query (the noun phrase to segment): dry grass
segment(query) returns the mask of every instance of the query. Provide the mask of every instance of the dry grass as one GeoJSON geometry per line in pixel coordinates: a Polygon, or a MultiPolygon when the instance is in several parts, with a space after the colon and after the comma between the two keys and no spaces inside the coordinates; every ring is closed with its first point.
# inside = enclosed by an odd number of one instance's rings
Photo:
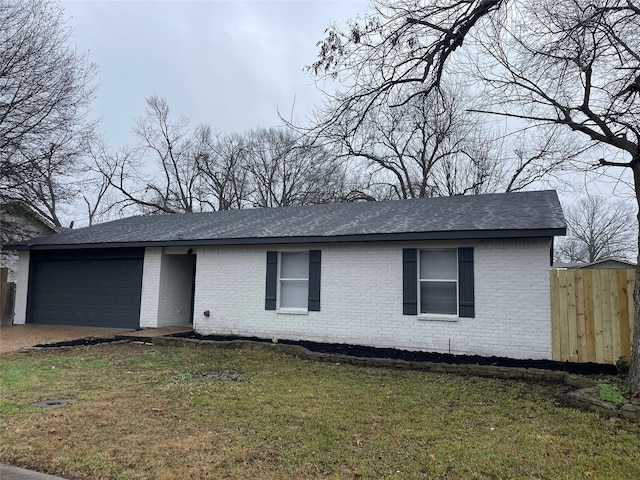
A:
{"type": "Polygon", "coordinates": [[[77,479],[292,478],[504,479],[508,478],[567,479],[590,477],[609,479],[640,479],[640,427],[623,421],[614,421],[558,405],[556,399],[563,391],[560,386],[319,363],[286,355],[269,346],[237,350],[221,348],[184,349],[151,347],[137,344],[115,344],[4,355],[0,356],[1,400],[0,461],[77,479]],[[78,401],[62,408],[36,409],[29,407],[33,402],[72,397],[78,401]]]}

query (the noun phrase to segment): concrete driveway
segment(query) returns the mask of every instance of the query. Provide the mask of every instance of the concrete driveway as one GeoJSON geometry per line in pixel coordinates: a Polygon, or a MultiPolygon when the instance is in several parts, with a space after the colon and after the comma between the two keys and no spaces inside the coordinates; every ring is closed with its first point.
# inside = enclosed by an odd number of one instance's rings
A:
{"type": "Polygon", "coordinates": [[[0,327],[0,354],[10,352],[20,351],[22,348],[34,346],[38,344],[47,344],[86,338],[110,338],[134,331],[130,329],[99,328],[95,327],[83,327],[27,324],[28,325],[13,325],[0,327]]]}
{"type": "Polygon", "coordinates": [[[150,341],[155,337],[184,333],[193,331],[191,325],[180,325],[155,328],[147,328],[139,330],[115,328],[83,327],[47,325],[29,324],[25,325],[15,325],[0,327],[0,354],[10,352],[19,351],[24,348],[42,344],[47,344],[91,338],[101,338],[112,339],[117,336],[121,339],[125,339],[141,341],[150,341]]]}
{"type": "Polygon", "coordinates": [[[40,473],[4,464],[0,464],[0,479],[5,480],[66,480],[60,477],[40,473]]]}

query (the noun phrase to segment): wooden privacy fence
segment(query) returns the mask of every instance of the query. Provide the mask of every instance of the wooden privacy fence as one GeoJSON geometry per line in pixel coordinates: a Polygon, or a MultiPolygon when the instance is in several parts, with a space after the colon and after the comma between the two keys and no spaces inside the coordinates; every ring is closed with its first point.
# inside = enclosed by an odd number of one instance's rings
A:
{"type": "Polygon", "coordinates": [[[604,364],[614,364],[622,355],[628,362],[631,358],[631,344],[633,328],[633,293],[635,282],[635,269],[551,269],[551,298],[552,350],[553,360],[576,362],[594,362],[604,364]]]}
{"type": "Polygon", "coordinates": [[[8,273],[8,269],[5,267],[0,268],[0,326],[7,326],[12,324],[13,320],[13,315],[15,295],[15,284],[7,281],[8,273]]]}

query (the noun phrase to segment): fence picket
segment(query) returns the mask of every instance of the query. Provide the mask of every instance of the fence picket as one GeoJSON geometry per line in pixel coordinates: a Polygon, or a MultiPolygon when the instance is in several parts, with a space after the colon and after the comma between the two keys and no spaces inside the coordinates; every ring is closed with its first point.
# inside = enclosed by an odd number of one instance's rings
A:
{"type": "Polygon", "coordinates": [[[606,363],[611,365],[621,356],[630,359],[633,324],[633,290],[635,283],[635,271],[630,269],[611,270],[585,269],[566,270],[552,269],[550,280],[551,291],[552,339],[552,359],[561,361],[606,363]]]}
{"type": "Polygon", "coordinates": [[[587,357],[587,341],[586,332],[587,330],[585,314],[585,302],[581,300],[584,299],[584,277],[581,271],[577,271],[575,277],[575,295],[574,299],[576,311],[577,354],[577,362],[584,362],[587,357]]]}
{"type": "Polygon", "coordinates": [[[551,305],[552,327],[552,359],[556,361],[562,361],[561,348],[560,315],[560,301],[558,297],[560,294],[559,278],[561,270],[552,270],[551,273],[550,283],[551,293],[551,305]]]}

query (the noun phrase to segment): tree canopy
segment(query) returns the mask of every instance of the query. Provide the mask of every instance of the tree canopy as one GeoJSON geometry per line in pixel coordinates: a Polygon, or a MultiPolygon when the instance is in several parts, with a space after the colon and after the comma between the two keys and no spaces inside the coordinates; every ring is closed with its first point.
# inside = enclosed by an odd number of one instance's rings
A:
{"type": "Polygon", "coordinates": [[[575,204],[565,206],[564,211],[567,224],[567,237],[561,238],[555,249],[555,256],[562,261],[572,263],[578,262],[587,263],[608,258],[631,259],[637,247],[635,239],[635,210],[629,201],[617,199],[611,199],[598,195],[581,198],[575,204]]]}
{"type": "Polygon", "coordinates": [[[76,184],[80,158],[86,148],[86,140],[92,134],[93,124],[87,120],[87,112],[93,96],[96,67],[88,61],[86,54],[80,53],[69,45],[70,29],[66,23],[61,5],[43,0],[0,0],[0,171],[0,200],[5,201],[19,200],[56,225],[60,225],[59,208],[77,190],[71,187],[76,184]]]}

